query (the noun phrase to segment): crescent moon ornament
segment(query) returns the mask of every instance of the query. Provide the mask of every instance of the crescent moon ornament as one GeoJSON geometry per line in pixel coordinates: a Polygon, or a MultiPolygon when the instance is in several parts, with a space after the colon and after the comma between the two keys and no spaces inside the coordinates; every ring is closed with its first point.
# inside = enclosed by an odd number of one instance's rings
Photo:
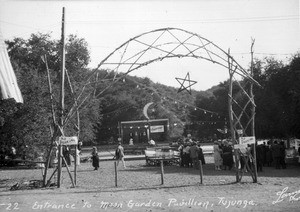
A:
{"type": "Polygon", "coordinates": [[[144,106],[143,111],[144,116],[149,120],[150,119],[148,115],[147,111],[151,104],[152,106],[153,102],[149,102],[151,103],[148,103],[144,106]]]}

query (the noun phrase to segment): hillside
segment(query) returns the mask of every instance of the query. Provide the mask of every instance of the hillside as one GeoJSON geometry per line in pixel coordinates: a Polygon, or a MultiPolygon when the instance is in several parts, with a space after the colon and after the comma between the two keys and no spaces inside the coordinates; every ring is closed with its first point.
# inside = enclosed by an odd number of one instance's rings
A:
{"type": "Polygon", "coordinates": [[[102,118],[101,122],[98,122],[96,130],[96,140],[108,140],[118,134],[118,122],[123,121],[145,120],[147,118],[144,115],[143,110],[146,104],[152,103],[148,109],[147,113],[150,119],[169,119],[170,123],[170,137],[177,137],[182,135],[186,122],[189,122],[189,111],[195,109],[195,100],[198,98],[207,98],[212,96],[212,90],[208,91],[198,91],[192,90],[191,95],[186,91],[179,92],[176,88],[152,82],[149,78],[142,78],[134,76],[126,76],[126,78],[115,84],[113,88],[106,91],[100,99],[101,116],[102,118]]]}

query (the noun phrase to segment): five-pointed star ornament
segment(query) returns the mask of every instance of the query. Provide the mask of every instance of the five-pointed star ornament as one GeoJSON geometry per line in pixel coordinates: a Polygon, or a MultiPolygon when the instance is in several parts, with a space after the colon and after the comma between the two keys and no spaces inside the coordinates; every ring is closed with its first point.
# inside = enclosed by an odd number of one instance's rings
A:
{"type": "Polygon", "coordinates": [[[190,78],[189,71],[184,79],[180,78],[174,78],[180,83],[181,87],[180,87],[177,92],[179,93],[180,92],[184,90],[186,90],[191,96],[191,86],[197,83],[196,81],[190,80],[190,78]],[[184,85],[186,81],[187,83],[188,81],[188,85],[186,86],[184,85]]]}

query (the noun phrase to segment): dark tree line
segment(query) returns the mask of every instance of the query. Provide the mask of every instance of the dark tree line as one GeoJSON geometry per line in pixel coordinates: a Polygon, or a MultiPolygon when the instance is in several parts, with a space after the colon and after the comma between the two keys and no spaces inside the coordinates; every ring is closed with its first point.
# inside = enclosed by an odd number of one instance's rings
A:
{"type": "MultiPolygon", "coordinates": [[[[49,68],[52,87],[54,96],[54,109],[59,109],[59,89],[60,83],[59,78],[60,72],[61,44],[59,40],[52,40],[49,34],[32,34],[29,39],[15,38],[10,41],[6,41],[9,56],[24,100],[24,104],[16,104],[13,99],[1,100],[1,111],[0,116],[1,118],[0,133],[1,148],[9,149],[13,145],[20,153],[26,146],[27,156],[32,157],[36,157],[36,152],[46,152],[50,143],[51,135],[53,130],[50,95],[48,85],[46,62],[44,56],[46,55],[49,68]]],[[[66,47],[66,68],[70,74],[70,77],[74,86],[75,92],[79,89],[88,70],[86,67],[90,60],[87,44],[84,40],[74,35],[69,35],[66,47]]],[[[73,97],[70,93],[70,88],[66,85],[66,96],[65,100],[66,104],[66,109],[68,109],[73,101],[73,97]]],[[[88,123],[82,127],[82,131],[85,131],[84,137],[92,136],[92,130],[88,123]]],[[[85,121],[87,113],[92,113],[93,109],[88,108],[80,114],[85,121]]],[[[75,131],[73,126],[69,125],[65,127],[69,135],[72,135],[75,131]]],[[[60,116],[56,113],[55,116],[60,116]]]]}
{"type": "MultiPolygon", "coordinates": [[[[300,137],[300,60],[300,55],[298,54],[293,56],[288,64],[284,64],[271,58],[267,58],[262,61],[257,59],[254,64],[254,78],[259,82],[262,87],[254,86],[254,91],[256,108],[255,127],[255,133],[257,138],[273,138],[271,137],[283,138],[300,137]]],[[[197,96],[197,100],[195,101],[195,105],[212,111],[216,111],[218,115],[212,115],[213,119],[209,119],[210,124],[207,123],[209,116],[202,111],[190,111],[190,119],[192,124],[186,127],[186,131],[189,128],[197,137],[208,137],[218,133],[217,129],[223,129],[225,124],[229,129],[228,116],[228,95],[229,81],[224,82],[213,88],[213,96],[207,97],[197,96]]],[[[238,94],[239,90],[238,85],[233,85],[233,94],[238,94]]],[[[239,83],[243,84],[247,83],[247,80],[243,80],[239,83]]],[[[223,134],[219,134],[220,138],[223,134]]]]}
{"type": "MultiPolygon", "coordinates": [[[[49,146],[51,137],[53,130],[50,95],[48,85],[46,62],[47,61],[50,73],[54,101],[55,117],[58,118],[60,93],[61,45],[60,40],[53,40],[49,34],[33,34],[27,39],[19,38],[15,38],[6,42],[9,55],[24,100],[24,104],[17,104],[13,99],[5,100],[1,100],[0,127],[0,147],[8,149],[12,146],[20,150],[27,146],[30,157],[35,157],[37,152],[46,152],[49,146]]],[[[137,120],[145,119],[142,112],[144,106],[149,102],[154,102],[156,107],[151,109],[150,114],[151,118],[170,118],[170,120],[181,121],[176,115],[180,109],[176,103],[169,99],[161,101],[163,96],[174,96],[174,99],[188,99],[190,103],[193,99],[183,94],[176,96],[176,89],[153,83],[150,79],[127,76],[124,80],[117,83],[97,98],[88,101],[89,104],[83,106],[80,110],[80,139],[85,145],[89,144],[104,143],[112,137],[116,140],[119,135],[117,127],[119,121],[137,120]]],[[[90,57],[87,44],[85,40],[74,35],[70,35],[67,40],[66,47],[66,68],[72,84],[75,96],[79,94],[87,79],[93,71],[87,67],[90,61],[90,57]]],[[[108,80],[97,85],[95,93],[103,90],[117,74],[109,70],[99,70],[99,78],[104,77],[108,80]]],[[[65,88],[65,112],[67,114],[75,100],[66,81],[65,88]]],[[[72,124],[76,122],[74,118],[65,128],[66,136],[73,136],[76,132],[76,127],[72,124]]],[[[183,125],[176,127],[170,127],[173,134],[179,136],[181,133],[183,125]]],[[[92,92],[94,88],[90,88],[85,91],[82,96],[87,96],[92,92]]]]}
{"type": "Polygon", "coordinates": [[[255,88],[255,94],[257,107],[256,120],[256,131],[258,136],[263,138],[278,137],[284,138],[295,137],[300,137],[300,57],[299,53],[292,58],[289,64],[285,65],[280,62],[270,59],[263,61],[257,61],[255,64],[255,78],[263,85],[263,89],[255,88]]]}
{"type": "MultiPolygon", "coordinates": [[[[105,143],[110,139],[116,140],[119,135],[118,121],[144,120],[143,109],[147,103],[153,102],[148,112],[151,119],[168,118],[170,122],[170,137],[174,138],[191,133],[198,138],[208,137],[217,133],[216,129],[224,129],[224,125],[228,127],[228,82],[226,81],[204,92],[193,91],[191,95],[184,92],[178,93],[176,88],[154,83],[150,79],[128,76],[116,83],[80,110],[80,139],[85,145],[105,143]],[[204,110],[216,112],[211,114],[204,110]]],[[[59,112],[59,98],[60,52],[61,44],[59,40],[53,40],[49,34],[32,34],[29,39],[16,38],[10,41],[6,41],[10,58],[24,99],[24,104],[18,104],[12,99],[0,101],[0,146],[6,148],[13,146],[20,150],[27,145],[31,157],[35,157],[36,152],[45,152],[50,144],[52,120],[50,94],[48,89],[47,72],[44,60],[42,56],[46,55],[51,77],[51,81],[54,95],[55,109],[59,112]]],[[[299,101],[300,87],[300,63],[299,54],[291,58],[290,63],[286,65],[272,59],[267,59],[263,61],[255,60],[254,77],[263,87],[254,87],[256,106],[256,135],[261,138],[270,137],[285,137],[300,136],[300,105],[299,101]]],[[[69,35],[66,47],[66,68],[69,74],[75,95],[78,95],[92,71],[88,66],[90,59],[87,41],[74,35],[69,35]]],[[[95,94],[101,91],[119,74],[109,70],[99,70],[99,77],[106,77],[107,81],[104,81],[95,87],[95,94]]],[[[74,100],[70,88],[66,82],[66,97],[65,101],[66,111],[70,110],[74,100]]],[[[72,136],[77,132],[73,124],[76,120],[72,120],[66,127],[66,134],[72,136]]],[[[86,96],[94,90],[88,88],[82,96],[86,96]]],[[[234,85],[234,93],[239,91],[234,85]]]]}

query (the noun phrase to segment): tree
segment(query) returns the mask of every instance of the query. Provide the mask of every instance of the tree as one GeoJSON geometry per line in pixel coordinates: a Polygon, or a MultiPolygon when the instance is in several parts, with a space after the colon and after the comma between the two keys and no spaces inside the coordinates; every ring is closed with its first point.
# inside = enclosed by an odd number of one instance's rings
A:
{"type": "Polygon", "coordinates": [[[289,89],[287,92],[289,96],[289,100],[288,104],[290,105],[289,109],[289,114],[288,119],[291,123],[291,135],[296,137],[300,137],[300,83],[299,85],[300,77],[300,54],[298,54],[293,57],[289,67],[288,68],[288,74],[289,78],[287,82],[288,85],[289,83],[289,89]]]}
{"type": "Polygon", "coordinates": [[[24,104],[16,103],[14,99],[0,100],[0,108],[1,110],[0,115],[2,122],[0,128],[0,146],[8,150],[12,147],[15,147],[17,151],[17,155],[20,157],[26,156],[26,158],[31,159],[35,158],[38,152],[43,152],[44,148],[47,143],[49,128],[45,127],[44,119],[39,118],[40,113],[36,109],[24,104]]]}
{"type": "MultiPolygon", "coordinates": [[[[54,110],[59,111],[59,82],[61,47],[60,41],[56,40],[52,40],[49,34],[36,33],[31,35],[29,39],[25,40],[21,38],[16,38],[11,41],[6,41],[10,58],[17,77],[18,83],[24,99],[24,104],[18,117],[22,121],[26,116],[26,123],[31,129],[26,131],[26,136],[22,137],[24,143],[30,144],[34,141],[35,146],[43,146],[43,151],[49,142],[51,137],[50,128],[52,121],[50,94],[48,89],[47,72],[45,61],[41,56],[47,55],[47,62],[49,67],[54,97],[54,110]]],[[[66,115],[74,103],[74,99],[77,94],[84,83],[84,79],[88,76],[90,72],[86,67],[90,60],[90,58],[87,44],[85,40],[74,35],[70,35],[66,47],[67,52],[66,57],[66,61],[69,79],[71,83],[70,85],[66,79],[66,96],[65,100],[66,106],[66,115]]],[[[93,139],[92,131],[93,129],[90,122],[95,116],[93,107],[89,107],[84,109],[81,115],[82,119],[82,139],[93,139]]],[[[73,135],[76,133],[75,120],[75,116],[70,119],[69,123],[66,127],[66,135],[73,135]]],[[[55,116],[58,117],[59,115],[56,111],[55,116]]],[[[18,123],[17,119],[13,122],[18,123]]],[[[20,136],[16,137],[20,140],[20,136]]]]}

